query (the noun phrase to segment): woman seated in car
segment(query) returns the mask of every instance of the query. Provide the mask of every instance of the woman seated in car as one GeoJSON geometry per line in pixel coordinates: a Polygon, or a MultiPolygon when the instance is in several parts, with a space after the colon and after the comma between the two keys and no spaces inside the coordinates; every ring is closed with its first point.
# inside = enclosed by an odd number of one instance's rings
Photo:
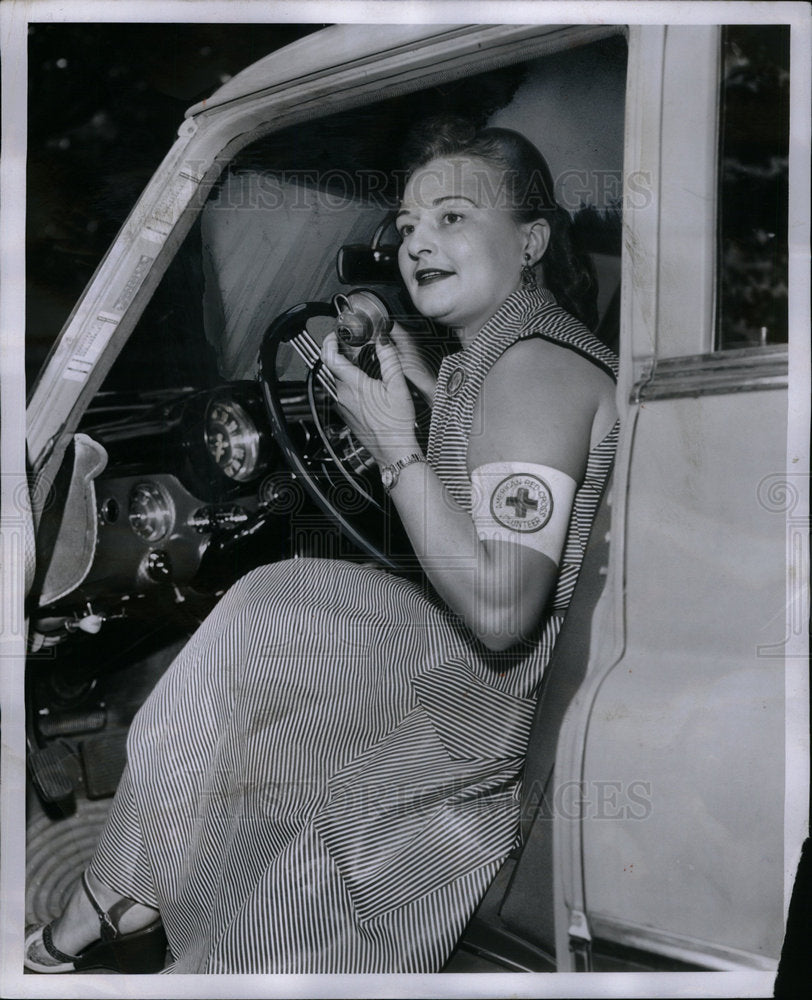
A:
{"type": "Polygon", "coordinates": [[[280,562],[251,572],[230,589],[163,677],[132,724],[125,772],[93,860],[60,918],[26,938],[26,965],[41,973],[105,967],[133,972],[163,969],[167,939],[171,971],[182,973],[369,973],[438,971],[518,834],[517,790],[538,686],[562,622],[615,445],[614,357],[577,318],[591,285],[570,246],[567,215],[553,202],[550,172],[536,148],[516,132],[447,121],[430,123],[413,138],[398,221],[401,275],[418,312],[454,332],[460,345],[433,375],[401,326],[375,344],[383,377],[371,380],[343,356],[334,333],[325,339],[322,359],[336,377],[341,414],[375,459],[426,575],[422,584],[367,565],[311,559],[280,562]],[[428,451],[417,446],[410,382],[433,403],[428,451]]]}

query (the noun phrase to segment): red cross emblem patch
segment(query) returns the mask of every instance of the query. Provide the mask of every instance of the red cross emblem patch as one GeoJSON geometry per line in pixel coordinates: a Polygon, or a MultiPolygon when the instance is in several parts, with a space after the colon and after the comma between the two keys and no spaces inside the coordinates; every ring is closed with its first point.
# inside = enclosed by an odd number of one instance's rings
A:
{"type": "Polygon", "coordinates": [[[538,531],[546,525],[552,515],[553,507],[553,500],[550,488],[541,478],[528,474],[514,474],[501,481],[493,492],[490,506],[493,517],[501,525],[517,532],[528,533],[538,531]]]}

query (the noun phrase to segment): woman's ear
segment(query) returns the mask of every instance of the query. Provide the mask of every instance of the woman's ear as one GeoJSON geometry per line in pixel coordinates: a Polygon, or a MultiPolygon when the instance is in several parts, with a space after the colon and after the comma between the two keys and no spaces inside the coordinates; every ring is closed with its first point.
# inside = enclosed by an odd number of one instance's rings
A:
{"type": "Polygon", "coordinates": [[[539,219],[527,225],[524,252],[529,255],[529,262],[531,266],[536,265],[542,258],[549,244],[551,228],[547,220],[539,219]]]}

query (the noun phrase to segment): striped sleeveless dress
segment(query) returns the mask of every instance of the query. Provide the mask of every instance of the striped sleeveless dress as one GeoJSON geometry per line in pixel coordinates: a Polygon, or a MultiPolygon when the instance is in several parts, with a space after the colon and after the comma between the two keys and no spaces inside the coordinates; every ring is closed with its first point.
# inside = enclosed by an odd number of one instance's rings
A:
{"type": "MultiPolygon", "coordinates": [[[[486,651],[427,587],[381,570],[339,561],[297,559],[266,566],[244,576],[228,591],[158,683],[131,725],[128,763],[91,866],[98,877],[123,894],[160,908],[174,962],[167,971],[182,973],[402,973],[439,971],[517,836],[519,783],[537,687],[562,622],[615,445],[617,427],[589,455],[584,483],[578,488],[557,589],[533,640],[500,654],[486,651]]],[[[442,362],[435,399],[427,458],[457,502],[471,509],[466,453],[477,394],[490,367],[518,339],[540,335],[614,372],[615,356],[540,289],[512,294],[471,344],[442,362]]]]}

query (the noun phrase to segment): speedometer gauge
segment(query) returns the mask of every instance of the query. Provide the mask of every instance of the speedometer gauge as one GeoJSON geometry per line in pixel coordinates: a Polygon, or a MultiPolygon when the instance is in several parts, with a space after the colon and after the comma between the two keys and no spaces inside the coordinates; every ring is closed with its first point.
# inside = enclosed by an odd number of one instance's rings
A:
{"type": "Polygon", "coordinates": [[[206,411],[205,424],[205,439],[208,452],[220,471],[233,480],[240,482],[248,481],[258,469],[260,448],[260,434],[252,419],[243,407],[233,399],[220,399],[212,402],[206,411]]]}

